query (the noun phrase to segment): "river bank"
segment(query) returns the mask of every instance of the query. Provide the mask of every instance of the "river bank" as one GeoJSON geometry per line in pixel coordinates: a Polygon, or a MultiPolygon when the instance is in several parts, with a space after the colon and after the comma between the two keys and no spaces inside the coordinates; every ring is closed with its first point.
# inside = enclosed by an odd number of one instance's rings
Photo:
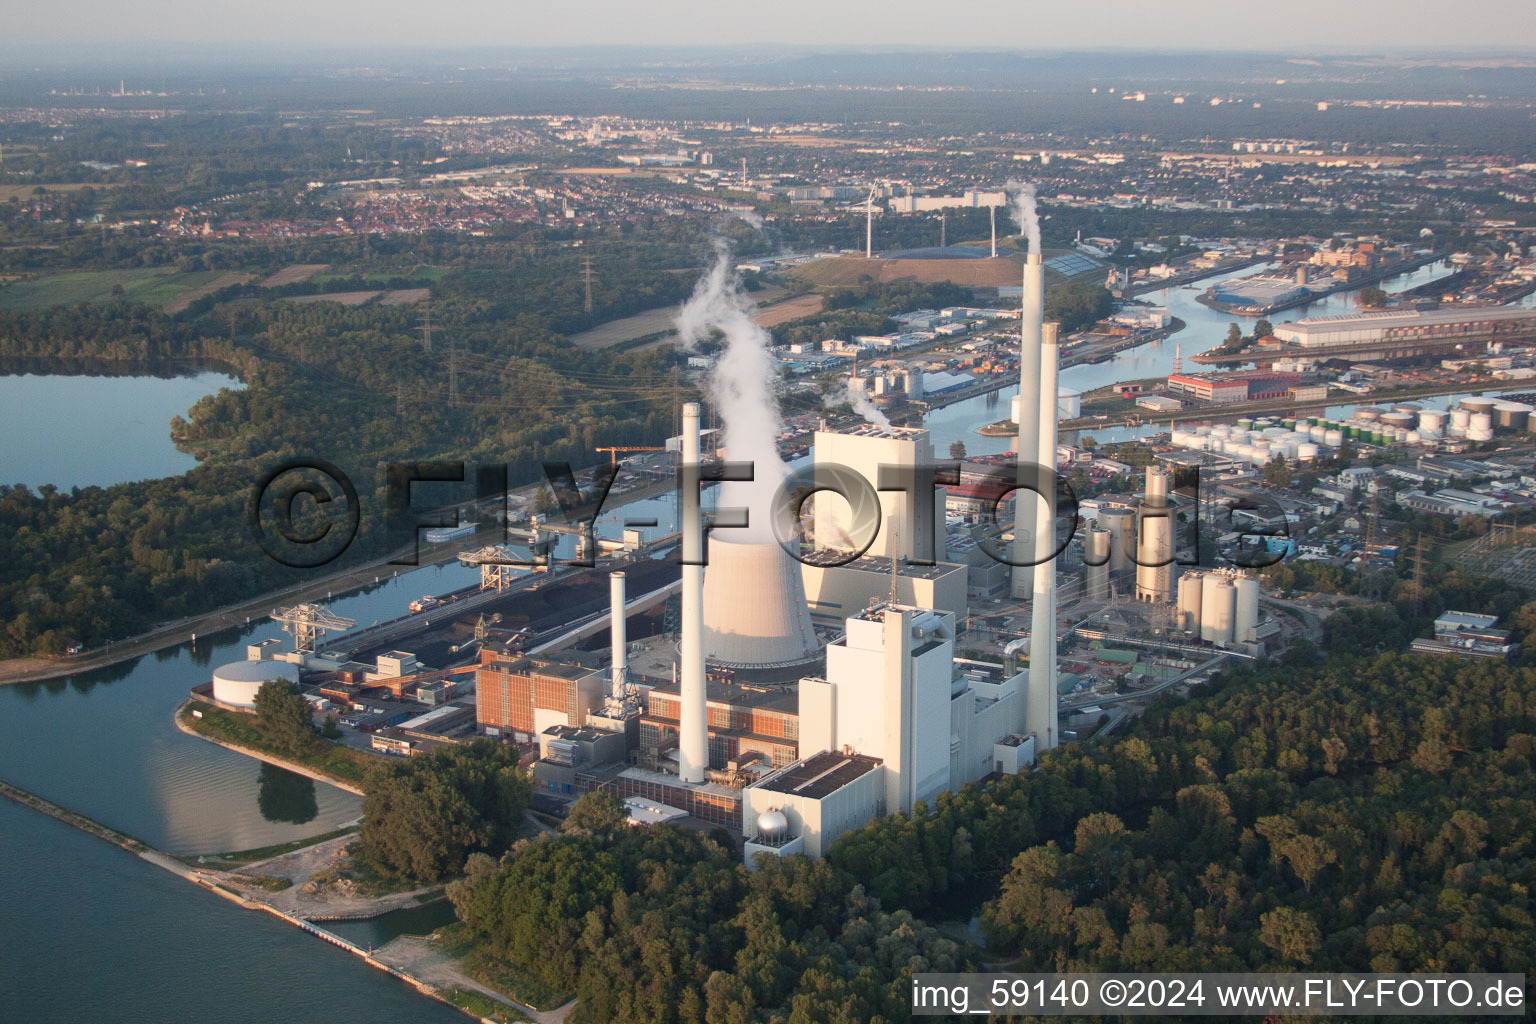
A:
{"type": "Polygon", "coordinates": [[[1308,288],[1306,294],[1286,301],[1255,308],[1220,302],[1203,293],[1196,296],[1196,301],[1220,313],[1247,317],[1268,316],[1291,309],[1312,304],[1337,293],[1355,291],[1403,275],[1444,259],[1445,254],[1432,253],[1377,269],[1352,281],[1339,282],[1327,288],[1315,290],[1308,288]]]}
{"type": "Polygon", "coordinates": [[[184,721],[183,712],[194,702],[189,699],[179,704],[173,713],[173,720],[177,729],[183,733],[223,748],[284,769],[315,781],[319,781],[355,795],[364,796],[364,791],[355,783],[331,774],[322,772],[304,764],[198,732],[184,721]]]}
{"type": "MultiPolygon", "coordinates": [[[[568,1015],[571,1005],[545,1013],[512,1002],[458,970],[449,957],[432,955],[429,939],[417,939],[390,953],[397,940],[379,951],[364,948],[317,925],[307,917],[271,902],[288,890],[271,893],[245,873],[261,867],[265,876],[278,860],[328,857],[333,849],[352,841],[350,836],[337,837],[279,857],[246,865],[242,872],[201,869],[151,847],[143,841],[60,806],[19,787],[0,781],[0,796],[103,841],[245,909],[264,912],[353,954],[374,968],[402,980],[421,994],[477,1019],[487,1020],[461,993],[472,992],[513,1012],[502,1020],[532,1019],[555,1024],[568,1015]]],[[[421,893],[411,892],[376,899],[372,917],[418,903],[421,893]]],[[[352,912],[344,917],[354,919],[363,915],[352,912]]]]}

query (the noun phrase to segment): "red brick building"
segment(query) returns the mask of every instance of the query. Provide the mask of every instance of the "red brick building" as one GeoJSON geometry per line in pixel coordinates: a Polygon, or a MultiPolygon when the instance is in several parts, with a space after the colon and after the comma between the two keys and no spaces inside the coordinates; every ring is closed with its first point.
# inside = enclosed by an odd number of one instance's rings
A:
{"type": "Polygon", "coordinates": [[[608,684],[608,674],[602,670],[552,659],[483,651],[481,664],[476,673],[477,699],[477,722],[482,732],[489,736],[509,737],[519,742],[528,742],[551,725],[583,726],[590,711],[602,705],[608,684]]]}

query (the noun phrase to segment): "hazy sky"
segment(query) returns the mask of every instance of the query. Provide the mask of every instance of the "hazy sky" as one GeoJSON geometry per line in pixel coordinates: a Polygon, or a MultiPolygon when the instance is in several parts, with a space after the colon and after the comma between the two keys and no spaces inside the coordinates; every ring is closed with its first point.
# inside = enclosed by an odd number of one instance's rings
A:
{"type": "Polygon", "coordinates": [[[1504,51],[1536,47],[1536,18],[1531,0],[1274,0],[1265,4],[1244,0],[925,0],[708,0],[545,0],[274,0],[237,4],[190,0],[22,0],[7,7],[3,45],[13,53],[21,45],[153,41],[232,44],[289,42],[324,46],[375,45],[410,46],[793,43],[849,47],[897,45],[1034,49],[1080,47],[1271,49],[1495,48],[1504,51]]]}

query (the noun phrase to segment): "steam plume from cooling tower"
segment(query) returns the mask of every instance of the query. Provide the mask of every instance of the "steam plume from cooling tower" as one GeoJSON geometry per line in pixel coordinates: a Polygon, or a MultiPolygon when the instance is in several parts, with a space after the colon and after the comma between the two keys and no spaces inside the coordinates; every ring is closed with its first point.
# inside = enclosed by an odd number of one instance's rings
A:
{"type": "Polygon", "coordinates": [[[892,427],[890,420],[874,402],[863,388],[853,380],[849,380],[841,386],[824,396],[824,404],[828,409],[847,404],[870,424],[886,428],[892,427]]]}
{"type": "Polygon", "coordinates": [[[692,349],[718,329],[723,334],[725,343],[709,380],[710,395],[724,423],[724,446],[729,460],[753,463],[755,476],[752,482],[728,482],[721,485],[719,508],[749,508],[749,525],[741,539],[768,541],[773,539],[770,523],[771,498],[788,471],[776,449],[783,422],[771,382],[777,379],[777,368],[769,353],[770,335],[750,317],[750,304],[732,267],[730,247],[723,239],[715,239],[716,260],[707,274],[702,277],[675,319],[682,346],[692,349]]]}
{"type": "Polygon", "coordinates": [[[1032,183],[1010,180],[1005,188],[1014,195],[1015,215],[1021,226],[1021,234],[1026,235],[1029,253],[1040,253],[1041,240],[1035,188],[1032,183]]]}

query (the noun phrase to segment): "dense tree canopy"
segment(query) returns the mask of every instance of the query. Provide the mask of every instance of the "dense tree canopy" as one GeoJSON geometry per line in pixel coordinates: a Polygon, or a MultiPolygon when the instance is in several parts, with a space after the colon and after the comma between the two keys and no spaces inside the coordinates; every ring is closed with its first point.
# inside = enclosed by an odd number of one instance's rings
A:
{"type": "Polygon", "coordinates": [[[310,743],[313,737],[312,709],[291,680],[281,678],[265,682],[259,687],[254,700],[256,727],[265,742],[279,751],[297,752],[310,743]]]}
{"type": "Polygon", "coordinates": [[[459,874],[472,853],[507,849],[531,796],[531,783],[517,765],[515,751],[487,739],[462,746],[452,746],[374,768],[365,783],[364,824],[358,849],[359,857],[388,879],[422,883],[438,881],[459,874]]]}

